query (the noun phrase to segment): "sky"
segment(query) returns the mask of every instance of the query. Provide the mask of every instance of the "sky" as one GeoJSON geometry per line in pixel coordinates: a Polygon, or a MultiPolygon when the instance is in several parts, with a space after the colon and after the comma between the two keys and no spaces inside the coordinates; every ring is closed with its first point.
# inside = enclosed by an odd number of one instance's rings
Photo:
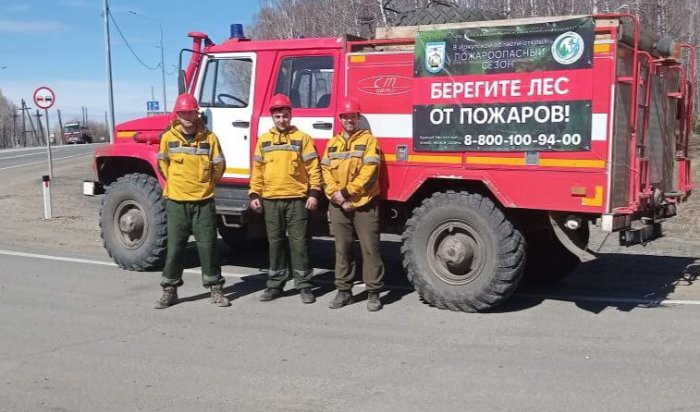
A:
{"type": "MultiPolygon", "coordinates": [[[[49,111],[51,121],[57,121],[56,110],[60,110],[64,122],[82,119],[82,106],[87,108],[89,120],[104,122],[108,104],[108,87],[106,70],[104,22],[102,16],[103,0],[1,0],[0,8],[0,92],[19,107],[23,98],[29,107],[36,108],[32,100],[34,90],[41,86],[52,88],[56,96],[55,104],[49,111]]],[[[228,38],[230,23],[250,24],[260,7],[260,0],[109,0],[110,12],[127,41],[143,64],[129,51],[112,21],[110,27],[115,117],[117,123],[146,115],[146,104],[153,96],[162,104],[162,77],[160,67],[160,28],[162,26],[167,107],[171,110],[177,93],[177,70],[180,50],[193,47],[187,32],[198,31],[206,33],[217,44],[228,38]]]]}

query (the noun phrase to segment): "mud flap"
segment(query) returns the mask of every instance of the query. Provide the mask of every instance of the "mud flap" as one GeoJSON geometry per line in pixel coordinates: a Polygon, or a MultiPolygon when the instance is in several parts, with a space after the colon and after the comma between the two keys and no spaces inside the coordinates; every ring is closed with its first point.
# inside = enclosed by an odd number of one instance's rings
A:
{"type": "Polygon", "coordinates": [[[579,258],[582,263],[588,262],[593,260],[597,257],[593,252],[588,249],[588,236],[582,237],[581,232],[582,229],[572,230],[565,227],[565,223],[568,217],[562,214],[549,213],[548,215],[550,224],[557,238],[564,247],[570,252],[579,258]]]}

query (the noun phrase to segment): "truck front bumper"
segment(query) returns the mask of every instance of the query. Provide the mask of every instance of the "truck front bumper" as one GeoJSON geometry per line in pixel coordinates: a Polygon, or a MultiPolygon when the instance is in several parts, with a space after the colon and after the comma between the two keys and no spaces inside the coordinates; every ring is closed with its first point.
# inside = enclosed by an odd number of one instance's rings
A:
{"type": "Polygon", "coordinates": [[[83,180],[83,195],[89,196],[93,196],[97,195],[104,194],[104,188],[100,182],[88,180],[83,180]]]}

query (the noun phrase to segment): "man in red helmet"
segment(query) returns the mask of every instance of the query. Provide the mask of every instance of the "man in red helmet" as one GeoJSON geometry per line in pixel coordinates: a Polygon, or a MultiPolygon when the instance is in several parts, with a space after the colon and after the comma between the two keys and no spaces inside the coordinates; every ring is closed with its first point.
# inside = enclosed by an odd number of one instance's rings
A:
{"type": "Polygon", "coordinates": [[[224,173],[225,163],[216,135],[207,129],[198,116],[198,103],[191,94],[180,94],[175,103],[174,110],[176,117],[161,137],[158,158],[160,172],[165,180],[164,195],[166,203],[168,238],[166,261],[162,276],[163,296],[156,303],[156,309],[164,309],[178,302],[177,288],[183,284],[182,278],[185,250],[190,233],[194,235],[201,264],[203,285],[211,289],[211,302],[220,307],[230,306],[229,299],[224,296],[223,291],[224,278],[222,277],[217,244],[217,225],[213,198],[215,185],[224,173]]]}
{"type": "Polygon", "coordinates": [[[303,303],[315,303],[315,298],[311,290],[311,269],[308,256],[308,210],[314,210],[321,195],[321,174],[318,162],[318,156],[311,137],[291,125],[292,111],[292,103],[286,95],[277,94],[272,97],[269,108],[275,126],[258,138],[254,154],[249,194],[251,199],[250,206],[256,210],[263,209],[269,246],[269,278],[266,289],[260,296],[260,301],[269,301],[281,296],[285,283],[292,275],[303,303]]]}
{"type": "Polygon", "coordinates": [[[331,228],[335,237],[336,260],[335,265],[335,284],[338,291],[329,307],[336,310],[353,302],[352,289],[355,267],[352,245],[355,232],[361,244],[363,260],[363,279],[368,292],[367,310],[377,311],[382,308],[379,292],[383,286],[384,267],[380,254],[380,237],[378,208],[376,198],[380,191],[379,182],[380,154],[376,138],[367,130],[360,128],[360,107],[358,102],[351,98],[347,98],[340,104],[339,117],[344,130],[329,141],[321,161],[326,194],[330,202],[329,209],[331,228]]]}

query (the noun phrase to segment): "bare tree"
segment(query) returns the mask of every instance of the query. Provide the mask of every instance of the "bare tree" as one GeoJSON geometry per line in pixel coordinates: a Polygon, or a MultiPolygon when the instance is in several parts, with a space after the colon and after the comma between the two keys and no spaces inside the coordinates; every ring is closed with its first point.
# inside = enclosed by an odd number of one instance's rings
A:
{"type": "Polygon", "coordinates": [[[17,110],[17,106],[11,102],[0,92],[0,148],[7,148],[13,146],[16,132],[15,122],[17,110]]]}
{"type": "MultiPolygon", "coordinates": [[[[700,41],[698,30],[700,23],[700,0],[590,0],[586,1],[568,0],[323,0],[269,0],[264,3],[250,30],[256,38],[293,38],[301,36],[341,36],[347,33],[370,38],[376,28],[395,25],[402,12],[428,7],[458,6],[493,11],[510,18],[556,15],[569,15],[599,13],[630,13],[638,16],[644,30],[658,36],[671,36],[682,43],[698,45],[700,41]]],[[[694,82],[700,85],[700,72],[694,82]]],[[[696,63],[700,68],[700,52],[696,63]]]]}

